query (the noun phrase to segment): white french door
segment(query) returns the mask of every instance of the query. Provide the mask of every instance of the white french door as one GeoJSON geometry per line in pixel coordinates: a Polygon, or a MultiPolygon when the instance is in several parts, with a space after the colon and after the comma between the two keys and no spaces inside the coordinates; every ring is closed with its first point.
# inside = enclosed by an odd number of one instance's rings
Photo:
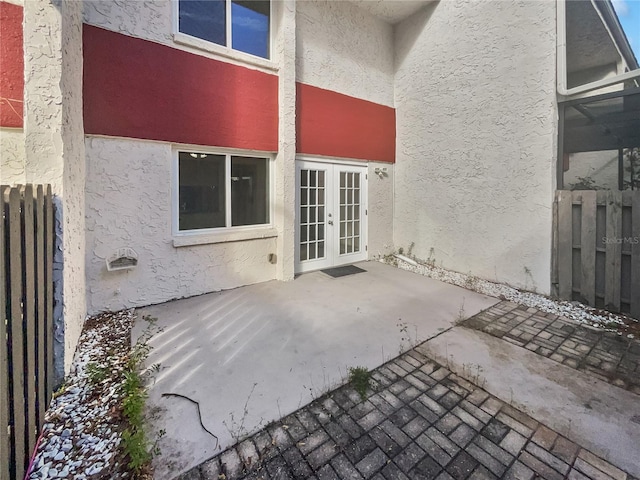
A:
{"type": "Polygon", "coordinates": [[[296,272],[302,272],[320,269],[366,260],[367,256],[366,234],[367,230],[367,197],[366,186],[367,167],[298,160],[296,164],[297,205],[296,240],[296,272]]]}

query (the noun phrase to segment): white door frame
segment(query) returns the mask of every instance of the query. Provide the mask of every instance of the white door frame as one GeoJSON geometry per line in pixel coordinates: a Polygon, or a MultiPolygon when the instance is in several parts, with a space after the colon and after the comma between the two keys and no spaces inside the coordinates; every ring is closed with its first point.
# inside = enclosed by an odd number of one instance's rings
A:
{"type": "Polygon", "coordinates": [[[300,273],[367,260],[368,256],[368,184],[368,165],[360,162],[349,162],[301,157],[297,157],[296,164],[296,180],[295,263],[295,272],[300,273]],[[319,259],[300,261],[300,226],[301,206],[300,171],[307,168],[322,170],[324,166],[325,173],[325,200],[324,227],[325,244],[324,257],[319,259]],[[353,254],[339,254],[340,231],[339,176],[341,171],[354,172],[360,173],[360,228],[359,233],[360,251],[353,254]],[[329,221],[333,221],[332,226],[329,221]]]}

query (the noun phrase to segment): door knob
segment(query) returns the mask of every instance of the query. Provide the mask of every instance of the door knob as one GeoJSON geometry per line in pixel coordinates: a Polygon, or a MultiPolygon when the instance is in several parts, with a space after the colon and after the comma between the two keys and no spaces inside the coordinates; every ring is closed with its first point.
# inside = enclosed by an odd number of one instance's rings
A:
{"type": "Polygon", "coordinates": [[[333,225],[333,221],[332,220],[328,220],[328,222],[326,222],[330,225],[333,225]]]}

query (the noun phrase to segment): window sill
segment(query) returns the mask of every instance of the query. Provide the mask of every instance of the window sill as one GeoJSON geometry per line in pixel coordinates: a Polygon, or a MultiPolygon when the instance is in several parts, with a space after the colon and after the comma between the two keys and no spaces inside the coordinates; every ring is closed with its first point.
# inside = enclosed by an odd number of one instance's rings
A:
{"type": "Polygon", "coordinates": [[[278,67],[273,61],[261,58],[209,42],[180,32],[173,33],[174,42],[178,44],[191,47],[213,54],[218,57],[223,57],[224,60],[232,60],[234,64],[243,65],[252,65],[261,69],[275,72],[278,71],[278,67]]]}
{"type": "Polygon", "coordinates": [[[210,233],[194,233],[178,235],[174,236],[173,241],[173,247],[179,247],[232,242],[250,240],[278,237],[278,233],[276,229],[272,227],[266,227],[264,228],[256,228],[247,230],[218,232],[210,233]]]}

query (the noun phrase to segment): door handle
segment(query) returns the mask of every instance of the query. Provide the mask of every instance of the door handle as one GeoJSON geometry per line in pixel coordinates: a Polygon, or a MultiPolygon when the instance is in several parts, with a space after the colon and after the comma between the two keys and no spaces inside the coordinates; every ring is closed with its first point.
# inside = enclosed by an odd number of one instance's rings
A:
{"type": "Polygon", "coordinates": [[[330,225],[333,225],[333,221],[332,220],[328,220],[328,222],[326,222],[330,225]]]}

